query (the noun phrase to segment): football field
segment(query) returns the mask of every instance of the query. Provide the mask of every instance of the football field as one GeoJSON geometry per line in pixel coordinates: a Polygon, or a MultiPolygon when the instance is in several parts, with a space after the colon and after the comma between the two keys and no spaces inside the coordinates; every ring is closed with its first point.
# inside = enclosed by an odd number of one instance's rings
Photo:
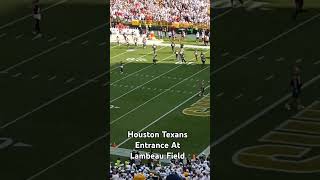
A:
{"type": "Polygon", "coordinates": [[[42,20],[41,24],[43,37],[37,39],[32,33],[34,22],[31,14],[32,10],[31,0],[22,1],[14,0],[5,0],[0,2],[1,13],[0,20],[0,80],[1,84],[0,103],[0,150],[1,168],[0,179],[14,180],[29,179],[100,179],[106,177],[105,165],[107,160],[105,156],[106,133],[105,124],[107,120],[107,93],[104,84],[108,82],[107,73],[108,63],[106,59],[107,17],[106,2],[95,0],[90,1],[78,0],[41,0],[42,20]],[[90,21],[83,21],[90,18],[90,21]],[[100,121],[103,117],[105,121],[100,121]]]}
{"type": "Polygon", "coordinates": [[[215,166],[214,173],[216,178],[231,179],[258,179],[262,180],[275,179],[314,180],[319,176],[320,165],[319,160],[319,132],[318,125],[320,118],[319,110],[320,84],[320,56],[318,43],[320,39],[319,31],[320,27],[320,5],[318,1],[305,1],[306,12],[301,13],[296,20],[292,20],[293,5],[287,1],[262,0],[264,1],[246,1],[245,8],[227,8],[226,1],[216,1],[215,6],[212,11],[216,13],[214,21],[214,67],[211,81],[216,85],[214,91],[214,115],[212,123],[213,130],[212,153],[216,155],[211,157],[215,166]],[[291,96],[289,83],[291,77],[290,72],[296,63],[302,70],[303,89],[301,97],[302,103],[306,108],[301,112],[285,110],[284,106],[291,96]]]}
{"type": "MultiPolygon", "coordinates": [[[[172,51],[170,46],[158,46],[156,51],[158,60],[157,64],[152,64],[153,52],[150,45],[145,49],[140,46],[136,47],[132,45],[129,48],[125,45],[112,45],[110,52],[111,79],[110,84],[111,91],[110,98],[111,113],[110,123],[111,137],[110,142],[116,144],[118,148],[131,150],[134,149],[135,142],[162,143],[166,143],[171,144],[174,140],[161,138],[157,139],[132,139],[127,136],[127,131],[144,132],[159,132],[163,131],[188,133],[188,138],[175,140],[181,144],[181,149],[158,149],[152,151],[156,153],[164,154],[168,151],[183,152],[190,155],[194,154],[198,155],[204,151],[209,145],[210,129],[210,49],[197,46],[184,47],[186,63],[181,63],[177,61],[175,55],[172,51]],[[194,49],[198,49],[199,56],[201,51],[206,55],[206,64],[202,64],[199,57],[197,61],[194,56],[194,49]],[[202,81],[204,82],[205,90],[204,95],[199,97],[199,93],[202,81]],[[120,73],[119,65],[121,61],[124,63],[124,73],[120,73]]],[[[144,151],[151,152],[148,149],[140,149],[140,151],[144,151]]],[[[123,154],[123,156],[128,156],[128,154],[123,154]]]]}

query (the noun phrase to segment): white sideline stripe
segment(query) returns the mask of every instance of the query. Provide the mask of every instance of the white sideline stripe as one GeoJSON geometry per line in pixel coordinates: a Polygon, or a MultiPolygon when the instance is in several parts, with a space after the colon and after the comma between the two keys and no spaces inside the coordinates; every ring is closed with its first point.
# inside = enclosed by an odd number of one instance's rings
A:
{"type": "Polygon", "coordinates": [[[60,43],[59,44],[45,50],[35,55],[20,62],[7,68],[4,70],[2,70],[2,72],[6,72],[11,70],[21,65],[31,61],[38,57],[43,55],[44,54],[48,53],[64,45],[68,42],[75,40],[91,32],[101,28],[105,26],[106,24],[107,23],[100,25],[88,31],[74,37],[70,39],[60,43]]]}
{"type": "Polygon", "coordinates": [[[51,42],[57,39],[58,38],[54,37],[50,39],[49,38],[48,42],[51,42]]]}
{"type": "Polygon", "coordinates": [[[35,78],[39,77],[39,74],[32,76],[31,79],[37,79],[35,78]]]}
{"type": "Polygon", "coordinates": [[[66,92],[61,94],[54,98],[44,103],[32,110],[26,113],[25,113],[17,118],[1,126],[0,129],[3,129],[13,124],[35,112],[38,111],[43,108],[64,97],[64,96],[68,95],[77,90],[89,84],[95,80],[106,75],[109,72],[105,72],[91,79],[91,81],[87,81],[77,86],[66,92]]]}
{"type": "Polygon", "coordinates": [[[1,38],[7,35],[6,33],[2,33],[0,36],[0,38],[1,38]]]}
{"type": "Polygon", "coordinates": [[[172,71],[182,66],[183,65],[178,65],[180,66],[177,66],[173,68],[168,71],[161,74],[162,75],[157,76],[154,78],[153,78],[150,80],[142,84],[127,92],[111,100],[110,102],[113,102],[122,97],[132,92],[133,91],[134,91],[139,88],[149,83],[150,82],[151,82],[159,78],[172,71]]]}
{"type": "Polygon", "coordinates": [[[17,39],[21,39],[19,38],[23,37],[24,34],[20,34],[15,37],[17,39]]]}
{"type": "MultiPolygon", "coordinates": [[[[28,14],[30,15],[26,15],[18,19],[12,21],[8,23],[1,26],[0,25],[0,30],[4,28],[12,25],[16,23],[26,19],[33,16],[31,15],[33,14],[28,14]]],[[[42,8],[42,12],[43,12],[49,9],[59,5],[63,3],[69,1],[67,0],[63,0],[61,1],[60,1],[43,9],[42,8]]]]}
{"type": "MultiPolygon", "coordinates": [[[[106,42],[103,42],[99,44],[99,46],[103,46],[106,45],[106,42]]],[[[111,47],[111,49],[112,49],[112,48],[111,47]]]]}
{"type": "Polygon", "coordinates": [[[319,17],[320,15],[320,13],[319,13],[302,22],[290,29],[278,35],[270,40],[259,46],[258,46],[252,50],[233,60],[227,63],[221,67],[212,72],[214,74],[237,62],[242,59],[242,58],[247,56],[261,49],[275,41],[281,38],[291,32],[299,28],[309,22],[319,17]]]}
{"type": "Polygon", "coordinates": [[[167,92],[173,88],[177,86],[190,78],[196,75],[209,68],[210,67],[207,67],[205,68],[200,71],[199,71],[196,73],[186,78],[178,83],[174,85],[169,88],[165,89],[166,90],[162,92],[153,97],[147,101],[146,101],[138,106],[131,110],[114,120],[110,122],[111,125],[132,112],[133,112],[139,108],[153,100],[163,94],[167,92]]]}
{"type": "Polygon", "coordinates": [[[87,40],[83,42],[82,41],[81,45],[84,45],[88,43],[90,41],[87,40]]]}
{"type": "MultiPolygon", "coordinates": [[[[290,97],[291,97],[291,94],[288,94],[283,97],[263,110],[257,114],[253,116],[246,121],[235,128],[221,137],[211,145],[213,147],[221,143],[236,133],[240,130],[244,128],[259,118],[263,115],[271,110],[285,101],[290,97]]],[[[302,87],[302,89],[303,89],[309,86],[315,82],[320,79],[320,74],[310,80],[305,83],[302,87]]]]}
{"type": "MultiPolygon", "coordinates": [[[[116,57],[120,56],[129,52],[131,51],[125,51],[125,52],[118,54],[112,57],[109,58],[112,59],[116,57]]],[[[157,51],[162,49],[166,47],[162,47],[157,50],[157,51]]]]}
{"type": "Polygon", "coordinates": [[[83,150],[89,147],[99,141],[105,138],[109,135],[109,133],[105,133],[107,134],[101,136],[97,138],[85,145],[76,150],[60,159],[54,163],[50,165],[46,168],[45,168],[33,175],[26,179],[27,180],[32,180],[39,176],[48,170],[56,166],[62,162],[77,154],[83,150]]]}
{"type": "MultiPolygon", "coordinates": [[[[138,131],[139,134],[141,132],[148,128],[154,124],[159,121],[166,116],[177,109],[178,108],[192,99],[199,94],[197,93],[193,95],[184,101],[182,102],[172,109],[158,118],[152,122],[150,123],[146,126],[138,131]]],[[[119,147],[124,144],[132,138],[127,138],[127,139],[118,144],[116,147],[119,147]]],[[[206,89],[210,87],[210,86],[210,85],[205,88],[206,89]]],[[[202,70],[198,72],[198,73],[202,71],[202,70]]]]}

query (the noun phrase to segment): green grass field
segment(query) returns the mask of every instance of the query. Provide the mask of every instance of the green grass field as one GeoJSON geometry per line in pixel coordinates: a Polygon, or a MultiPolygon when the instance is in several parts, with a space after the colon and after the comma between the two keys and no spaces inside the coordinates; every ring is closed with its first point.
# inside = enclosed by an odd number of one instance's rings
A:
{"type": "MultiPolygon", "coordinates": [[[[252,180],[287,179],[297,180],[306,179],[315,179],[319,176],[318,143],[315,143],[319,133],[316,122],[320,120],[320,115],[316,110],[311,115],[295,116],[298,112],[285,110],[284,105],[290,97],[289,85],[290,77],[290,72],[294,64],[298,64],[302,70],[302,76],[304,83],[302,97],[302,102],[306,107],[319,99],[320,85],[320,57],[318,43],[320,39],[319,33],[320,25],[319,1],[305,1],[307,11],[299,15],[296,21],[292,19],[293,5],[288,1],[266,1],[271,4],[256,4],[263,1],[248,1],[245,8],[237,8],[231,9],[223,6],[216,1],[217,6],[213,10],[215,14],[214,27],[214,67],[211,81],[215,84],[214,95],[214,107],[212,148],[214,168],[215,179],[248,179],[252,180]],[[310,127],[310,121],[316,124],[310,127]],[[306,119],[305,116],[311,116],[311,119],[306,119]]],[[[310,107],[304,110],[310,111],[310,107]]],[[[317,105],[314,109],[319,109],[317,105]]]]}
{"type": "MultiPolygon", "coordinates": [[[[186,139],[177,139],[181,144],[181,149],[175,150],[189,154],[199,154],[208,147],[210,134],[210,109],[209,104],[210,94],[210,49],[203,50],[206,56],[206,65],[201,65],[200,57],[196,63],[193,53],[194,48],[185,48],[185,56],[188,64],[178,64],[170,47],[158,46],[158,63],[153,66],[152,61],[153,54],[152,48],[148,46],[145,50],[141,47],[133,47],[128,48],[124,45],[110,47],[111,61],[110,60],[111,71],[111,96],[110,94],[111,116],[110,121],[111,137],[110,142],[115,143],[121,148],[129,149],[133,149],[135,141],[154,143],[172,143],[173,139],[131,139],[127,138],[127,131],[132,130],[136,132],[140,131],[145,132],[159,132],[163,131],[176,132],[187,132],[189,137],[186,139]],[[196,109],[189,109],[198,101],[202,102],[202,112],[196,113],[196,109]],[[204,79],[206,88],[204,97],[199,97],[200,84],[204,79]],[[120,61],[124,62],[124,74],[120,73],[119,65],[120,61]]],[[[158,149],[153,151],[157,153],[164,153],[171,150],[158,149]]],[[[146,149],[140,149],[140,151],[151,151],[146,149]]],[[[199,104],[194,106],[199,108],[199,104]]]]}
{"type": "Polygon", "coordinates": [[[107,93],[104,84],[108,81],[107,74],[108,63],[106,59],[106,22],[106,2],[95,0],[90,1],[76,0],[41,0],[41,6],[43,19],[41,24],[43,37],[35,40],[32,32],[34,23],[31,14],[31,0],[22,1],[14,0],[5,0],[0,2],[0,44],[1,50],[0,57],[1,61],[0,66],[1,97],[0,106],[0,146],[1,172],[0,179],[14,180],[29,179],[101,179],[106,177],[105,165],[107,160],[105,156],[105,145],[107,140],[105,125],[107,113],[106,109],[107,103],[107,93]],[[90,18],[90,21],[83,21],[90,18]]]}

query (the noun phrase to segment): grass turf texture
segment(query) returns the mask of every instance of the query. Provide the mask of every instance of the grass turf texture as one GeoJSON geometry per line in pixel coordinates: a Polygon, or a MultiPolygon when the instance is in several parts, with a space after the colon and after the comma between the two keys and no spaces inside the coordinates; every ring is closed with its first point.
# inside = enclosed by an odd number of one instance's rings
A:
{"type": "MultiPolygon", "coordinates": [[[[243,8],[227,9],[213,9],[217,17],[214,22],[214,38],[215,47],[213,77],[211,81],[215,83],[214,103],[213,140],[212,144],[213,158],[215,179],[259,179],[263,180],[272,179],[317,179],[318,172],[310,173],[286,172],[274,170],[259,169],[254,167],[246,167],[238,165],[233,158],[241,149],[258,145],[273,145],[278,144],[258,140],[298,112],[288,111],[283,107],[286,100],[285,96],[290,93],[289,88],[290,73],[293,65],[298,64],[302,70],[302,77],[304,82],[312,82],[302,90],[302,104],[307,105],[319,98],[319,63],[320,55],[318,51],[320,20],[319,16],[307,22],[306,21],[319,13],[318,6],[310,6],[308,1],[304,1],[308,11],[299,15],[296,21],[291,18],[293,11],[293,4],[287,3],[285,8],[276,6],[272,10],[254,9],[247,11],[243,8]]],[[[313,157],[319,147],[312,147],[312,151],[301,158],[288,159],[294,161],[302,160],[308,157],[313,157]]],[[[315,162],[314,167],[320,168],[315,162]]],[[[268,163],[259,162],[263,165],[268,163]]],[[[262,151],[267,152],[267,148],[262,151]]]]}
{"type": "Polygon", "coordinates": [[[108,64],[105,60],[106,47],[97,44],[106,40],[106,26],[100,26],[106,22],[106,7],[104,1],[81,1],[71,0],[61,1],[55,0],[41,1],[42,17],[41,25],[43,33],[43,38],[33,40],[34,36],[31,32],[34,22],[31,16],[31,0],[25,1],[0,1],[1,12],[0,25],[1,62],[0,69],[1,94],[0,145],[0,155],[2,163],[0,179],[22,179],[102,179],[106,176],[104,167],[106,160],[100,157],[105,157],[105,136],[91,146],[85,148],[88,143],[105,134],[105,121],[98,121],[107,116],[105,107],[107,98],[106,88],[101,85],[107,82],[107,76],[100,76],[93,81],[87,81],[105,72],[108,64]],[[19,147],[14,145],[21,142],[32,146],[30,147],[19,147]],[[82,44],[85,40],[89,43],[82,44]],[[102,107],[95,109],[91,107],[102,107]],[[67,40],[71,40],[68,44],[67,40]]]}
{"type": "MultiPolygon", "coordinates": [[[[152,49],[149,45],[145,50],[141,47],[131,47],[129,52],[125,45],[111,47],[111,60],[110,65],[112,70],[111,75],[111,99],[110,104],[118,108],[111,109],[111,143],[121,144],[121,148],[134,149],[134,142],[138,141],[142,142],[167,143],[171,144],[172,139],[132,139],[127,141],[127,131],[132,130],[136,132],[140,130],[152,132],[160,132],[164,130],[171,132],[187,132],[189,137],[186,139],[177,139],[181,144],[182,148],[176,151],[185,152],[188,154],[198,154],[204,150],[209,144],[210,124],[209,116],[202,117],[186,115],[181,112],[203,97],[196,96],[182,104],[182,102],[198,93],[201,81],[205,79],[205,85],[209,86],[210,67],[209,69],[210,57],[210,50],[203,50],[206,56],[206,65],[201,64],[200,57],[196,63],[193,56],[194,49],[185,48],[185,56],[187,61],[195,63],[191,65],[183,64],[176,64],[175,56],[172,52],[170,47],[164,47],[158,46],[157,55],[158,61],[157,65],[152,65],[152,49]],[[120,75],[119,62],[128,63],[124,65],[124,73],[120,75]],[[139,61],[126,61],[131,58],[141,59],[139,61]],[[159,121],[152,123],[158,119],[159,121]]],[[[169,149],[167,150],[154,150],[154,152],[162,153],[173,150],[169,149]]],[[[210,88],[206,88],[206,94],[210,92],[210,88]]]]}

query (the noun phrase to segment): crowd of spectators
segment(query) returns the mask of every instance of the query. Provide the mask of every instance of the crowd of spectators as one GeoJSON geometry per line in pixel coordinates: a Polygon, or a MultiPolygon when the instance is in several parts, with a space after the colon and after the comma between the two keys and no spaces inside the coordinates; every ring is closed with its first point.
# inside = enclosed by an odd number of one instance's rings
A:
{"type": "Polygon", "coordinates": [[[171,163],[164,165],[157,161],[148,160],[148,162],[144,163],[140,160],[127,160],[123,162],[119,159],[114,163],[110,163],[110,180],[210,180],[210,157],[202,156],[195,158],[191,158],[189,157],[183,160],[171,160],[171,163]]]}
{"type": "Polygon", "coordinates": [[[142,21],[146,21],[150,20],[154,21],[177,22],[203,23],[209,24],[210,20],[209,10],[210,4],[210,0],[110,0],[110,16],[112,21],[122,21],[131,22],[133,19],[142,21]]]}

